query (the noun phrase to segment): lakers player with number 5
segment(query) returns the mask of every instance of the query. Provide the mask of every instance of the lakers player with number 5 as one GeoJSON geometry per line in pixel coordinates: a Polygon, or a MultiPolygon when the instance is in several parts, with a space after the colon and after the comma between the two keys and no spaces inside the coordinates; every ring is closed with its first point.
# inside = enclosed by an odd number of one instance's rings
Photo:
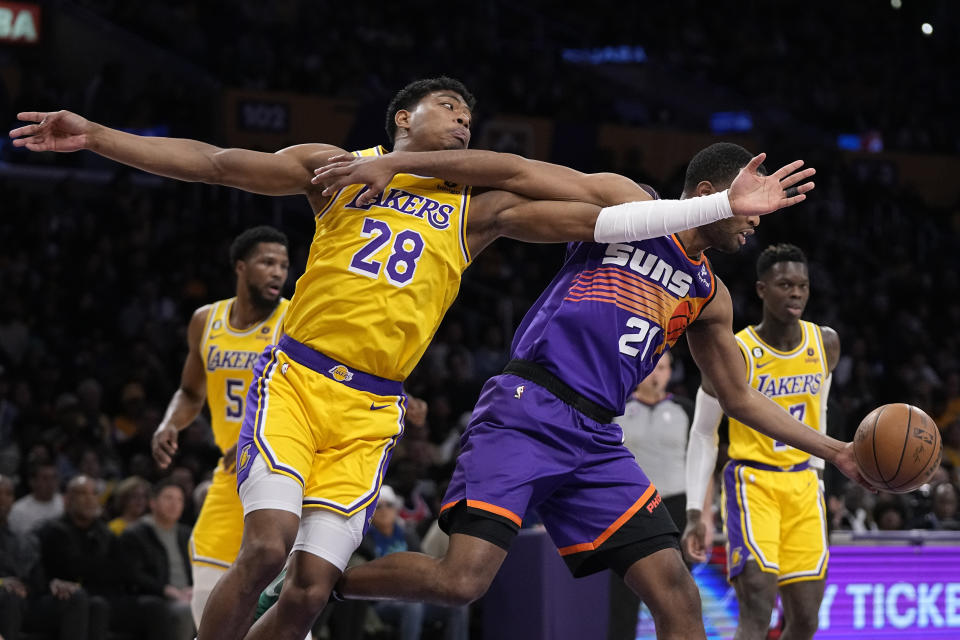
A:
{"type": "Polygon", "coordinates": [[[188,327],[188,353],[183,367],[180,386],[170,401],[164,417],[153,437],[152,448],[154,457],[161,468],[168,467],[177,450],[177,434],[194,421],[207,401],[210,411],[210,421],[215,442],[224,455],[214,471],[211,484],[191,536],[190,546],[193,581],[191,605],[195,624],[199,627],[203,608],[212,589],[238,555],[243,529],[243,508],[236,490],[236,461],[237,441],[244,413],[244,401],[253,376],[253,368],[264,348],[277,342],[289,301],[280,296],[289,268],[287,236],[273,227],[259,226],[244,231],[232,242],[229,258],[236,274],[236,296],[199,307],[194,313],[188,327]]]}
{"type": "MultiPolygon", "coordinates": [[[[727,543],[728,578],[734,586],[740,609],[736,640],[765,639],[778,592],[783,603],[786,624],[781,638],[788,640],[810,639],[816,632],[829,555],[824,502],[817,471],[823,469],[823,461],[777,441],[732,418],[729,422],[729,462],[724,466],[722,506],[727,543]]],[[[835,330],[800,319],[809,297],[808,261],[800,248],[786,243],[769,246],[758,256],[756,290],[763,303],[761,324],[746,327],[735,336],[745,362],[747,382],[810,428],[825,432],[830,374],[840,358],[840,342],[835,330]]],[[[716,433],[723,415],[710,380],[704,377],[698,393],[687,453],[687,525],[681,545],[688,560],[702,562],[706,560],[705,529],[700,507],[717,457],[716,433]]]]}
{"type": "MultiPolygon", "coordinates": [[[[364,193],[362,184],[331,189],[313,182],[314,170],[347,153],[334,145],[316,143],[297,145],[273,153],[221,148],[194,140],[141,137],[99,125],[68,111],[18,113],[28,124],[10,132],[14,145],[38,152],[87,150],[158,175],[230,186],[265,195],[305,195],[314,214],[316,230],[303,275],[298,281],[277,346],[265,351],[255,368],[238,445],[238,483],[245,516],[241,552],[211,594],[201,620],[199,640],[257,638],[301,640],[317,617],[368,525],[393,448],[402,435],[405,404],[402,383],[420,359],[459,288],[461,276],[477,254],[498,237],[538,242],[643,240],[732,217],[763,215],[802,201],[813,184],[798,184],[814,173],[794,161],[768,177],[744,170],[727,191],[681,201],[656,200],[626,177],[610,174],[585,175],[569,168],[517,159],[546,171],[561,188],[538,188],[539,180],[505,179],[480,190],[414,171],[393,176],[375,192],[364,193]],[[263,588],[280,572],[292,548],[287,577],[277,605],[250,630],[255,606],[263,588]],[[598,193],[619,193],[618,206],[607,206],[598,193]],[[581,201],[584,180],[590,185],[588,202],[581,201]]],[[[414,81],[395,96],[387,108],[386,127],[393,151],[378,146],[352,153],[360,160],[443,150],[461,152],[469,146],[474,98],[461,83],[448,77],[414,81]]]]}

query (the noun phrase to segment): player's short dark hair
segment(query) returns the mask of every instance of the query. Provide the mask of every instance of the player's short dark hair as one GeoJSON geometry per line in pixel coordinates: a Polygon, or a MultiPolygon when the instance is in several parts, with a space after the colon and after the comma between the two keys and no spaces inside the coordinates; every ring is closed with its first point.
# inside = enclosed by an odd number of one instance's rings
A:
{"type": "MultiPolygon", "coordinates": [[[[698,152],[691,160],[687,168],[683,189],[685,194],[692,196],[698,184],[704,181],[708,181],[715,185],[729,185],[736,177],[738,173],[752,158],[753,154],[741,146],[733,143],[722,142],[713,144],[698,152]]],[[[766,169],[762,164],[759,169],[760,175],[767,175],[766,169]]]]}
{"type": "Polygon", "coordinates": [[[284,233],[271,226],[263,225],[247,229],[236,237],[230,247],[230,264],[235,265],[238,260],[247,260],[260,243],[278,243],[288,248],[288,239],[284,233]]]}
{"type": "Polygon", "coordinates": [[[415,107],[423,97],[435,91],[448,90],[455,92],[463,98],[469,109],[473,110],[477,99],[468,91],[463,83],[456,79],[445,76],[435,78],[421,79],[408,84],[395,95],[388,106],[386,114],[386,132],[390,142],[394,142],[397,129],[395,121],[395,114],[401,110],[409,110],[415,107]]]}
{"type": "Polygon", "coordinates": [[[756,265],[756,270],[758,279],[763,277],[772,267],[775,264],[781,262],[797,262],[807,264],[807,258],[803,251],[798,247],[792,244],[786,243],[780,243],[771,245],[765,248],[758,257],[756,265]]]}

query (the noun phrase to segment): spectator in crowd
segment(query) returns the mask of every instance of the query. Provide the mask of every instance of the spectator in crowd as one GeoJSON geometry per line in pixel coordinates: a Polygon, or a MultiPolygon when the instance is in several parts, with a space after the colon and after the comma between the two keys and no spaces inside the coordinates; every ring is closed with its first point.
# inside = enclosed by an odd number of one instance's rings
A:
{"type": "Polygon", "coordinates": [[[38,461],[31,467],[30,480],[31,493],[17,500],[10,513],[9,521],[11,529],[18,534],[25,534],[47,519],[56,518],[63,514],[64,508],[63,496],[59,493],[59,475],[56,465],[51,461],[38,461]]]}
{"type": "Polygon", "coordinates": [[[873,495],[868,493],[862,486],[850,482],[845,488],[842,496],[831,495],[829,499],[830,521],[832,529],[853,531],[858,533],[876,529],[872,514],[874,500],[873,495]]]}
{"type": "Polygon", "coordinates": [[[878,530],[883,531],[893,531],[905,529],[908,520],[907,515],[907,510],[899,496],[888,494],[882,494],[874,507],[873,518],[878,530]]]}
{"type": "Polygon", "coordinates": [[[14,497],[13,484],[9,477],[0,476],[0,636],[14,640],[18,639],[24,615],[26,611],[30,568],[31,562],[29,549],[24,536],[16,534],[10,529],[8,520],[14,497]]]}
{"type": "Polygon", "coordinates": [[[13,501],[13,482],[8,478],[0,475],[0,636],[12,640],[19,640],[21,628],[48,634],[55,633],[58,640],[87,640],[87,601],[82,593],[78,592],[69,597],[61,593],[58,598],[46,590],[50,587],[39,581],[38,558],[30,536],[16,534],[8,527],[8,517],[13,501]]]}
{"type": "Polygon", "coordinates": [[[960,417],[945,425],[939,425],[942,431],[942,452],[944,464],[949,466],[951,470],[951,481],[956,482],[960,481],[960,417]]]}
{"type": "MultiPolygon", "coordinates": [[[[62,516],[45,521],[36,531],[39,547],[42,576],[41,584],[47,585],[50,594],[44,594],[41,606],[48,608],[60,605],[60,601],[70,602],[81,612],[76,615],[87,618],[87,635],[91,640],[105,637],[112,618],[109,598],[121,595],[123,588],[118,569],[121,565],[115,537],[100,519],[101,509],[93,482],[81,474],[68,483],[64,499],[64,512],[62,516]]],[[[136,614],[119,606],[118,614],[136,614]]],[[[83,634],[84,625],[78,625],[77,632],[83,634]]]]}
{"type": "Polygon", "coordinates": [[[932,509],[914,523],[914,528],[937,530],[955,530],[960,529],[960,523],[957,519],[958,503],[958,493],[956,487],[948,482],[942,482],[933,489],[932,509]]]}
{"type": "Polygon", "coordinates": [[[150,513],[124,530],[120,540],[130,590],[141,598],[164,599],[158,616],[150,623],[164,628],[156,635],[167,640],[191,640],[195,634],[190,604],[192,592],[188,544],[191,530],[179,521],[185,502],[185,494],[180,486],[168,478],[154,486],[149,502],[150,513]]]}
{"type": "MultiPolygon", "coordinates": [[[[439,621],[443,624],[445,640],[466,640],[468,636],[469,611],[467,607],[442,607],[416,602],[379,601],[373,604],[373,609],[382,620],[396,626],[399,640],[420,640],[425,621],[439,621]]],[[[402,502],[391,486],[384,484],[381,488],[379,498],[371,522],[371,526],[358,549],[358,554],[371,559],[401,551],[420,551],[420,538],[398,517],[402,502]]]]}
{"type": "Polygon", "coordinates": [[[150,495],[150,486],[148,482],[139,476],[130,476],[119,483],[112,494],[113,502],[112,507],[117,516],[108,522],[109,529],[116,535],[121,535],[126,528],[138,520],[147,512],[150,495]]]}
{"type": "MultiPolygon", "coordinates": [[[[174,466],[170,471],[170,480],[181,488],[185,496],[193,496],[196,486],[194,471],[183,465],[174,466]]],[[[191,526],[196,520],[196,514],[199,512],[194,509],[194,502],[191,500],[184,505],[180,518],[180,522],[191,526]]]]}
{"type": "Polygon", "coordinates": [[[110,432],[110,419],[103,411],[101,407],[102,397],[102,385],[93,377],[81,380],[77,386],[76,394],[79,401],[82,420],[80,430],[93,445],[104,445],[109,442],[110,432]]]}
{"type": "Polygon", "coordinates": [[[144,421],[147,405],[146,393],[142,384],[138,382],[132,381],[123,386],[120,401],[120,410],[114,419],[112,434],[114,441],[118,447],[125,451],[133,450],[137,444],[148,444],[152,432],[150,428],[144,421]]]}
{"type": "Polygon", "coordinates": [[[88,602],[88,627],[90,640],[105,638],[107,630],[132,634],[150,640],[170,640],[170,626],[163,622],[169,619],[167,601],[163,597],[137,594],[131,586],[120,541],[109,529],[100,517],[102,510],[93,481],[80,474],[68,483],[64,499],[64,516],[46,522],[37,531],[44,580],[49,580],[51,594],[56,598],[85,597],[88,602]]]}

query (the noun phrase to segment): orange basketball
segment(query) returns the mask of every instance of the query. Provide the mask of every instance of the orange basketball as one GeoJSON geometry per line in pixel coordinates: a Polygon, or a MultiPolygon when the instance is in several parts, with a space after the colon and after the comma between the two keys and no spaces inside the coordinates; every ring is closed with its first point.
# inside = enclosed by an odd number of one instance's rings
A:
{"type": "Polygon", "coordinates": [[[901,403],[883,405],[870,412],[861,422],[854,437],[854,451],[860,474],[878,490],[896,493],[906,493],[914,490],[928,481],[941,462],[942,444],[938,427],[926,413],[914,406],[901,403]]]}

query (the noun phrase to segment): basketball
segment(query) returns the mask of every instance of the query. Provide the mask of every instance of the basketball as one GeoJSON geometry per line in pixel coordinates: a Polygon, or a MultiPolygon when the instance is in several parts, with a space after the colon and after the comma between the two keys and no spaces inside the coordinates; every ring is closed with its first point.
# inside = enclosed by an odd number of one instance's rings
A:
{"type": "Polygon", "coordinates": [[[873,410],[861,421],[854,438],[854,451],[859,471],[867,481],[879,490],[897,493],[909,493],[928,481],[941,462],[942,446],[939,430],[934,421],[923,411],[912,405],[897,403],[884,405],[873,410]]]}

